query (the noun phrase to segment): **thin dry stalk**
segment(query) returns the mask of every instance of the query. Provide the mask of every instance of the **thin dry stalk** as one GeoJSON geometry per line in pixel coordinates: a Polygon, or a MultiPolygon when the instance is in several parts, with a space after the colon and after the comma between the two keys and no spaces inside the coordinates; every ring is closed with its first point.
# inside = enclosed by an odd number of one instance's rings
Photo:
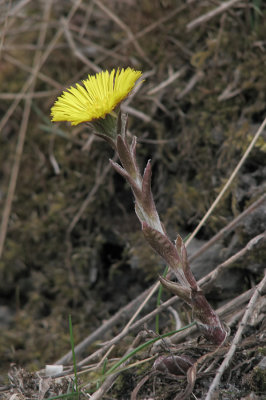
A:
{"type": "MultiPolygon", "coordinates": [[[[218,309],[217,314],[223,318],[226,314],[232,313],[236,308],[243,307],[243,304],[251,298],[255,291],[255,288],[251,289],[237,297],[218,309]]],[[[96,400],[99,399],[111,388],[119,374],[120,373],[115,373],[108,377],[101,387],[93,395],[92,399],[96,400]]],[[[142,320],[137,322],[128,329],[128,331],[120,334],[109,343],[116,343],[120,342],[122,338],[126,336],[126,334],[135,330],[140,327],[143,323],[147,321],[147,315],[142,320]]],[[[183,332],[177,334],[170,339],[176,339],[171,342],[177,343],[183,340],[194,332],[198,329],[194,326],[183,332]]],[[[204,359],[207,357],[208,359],[212,356],[218,352],[218,353],[222,355],[226,352],[226,348],[221,348],[219,347],[213,352],[207,354],[204,359]]],[[[178,301],[178,298],[172,298],[169,300],[160,307],[164,306],[163,308],[169,307],[170,303],[173,303],[173,300],[178,301]]],[[[86,362],[82,361],[78,366],[84,365],[90,360],[90,355],[86,360],[86,362]]],[[[158,310],[155,310],[148,316],[153,317],[158,310]]],[[[157,349],[161,341],[158,341],[156,345],[157,349]]],[[[153,352],[151,350],[151,355],[153,352]]],[[[184,351],[184,348],[181,349],[184,351]]]]}
{"type": "Polygon", "coordinates": [[[32,93],[25,93],[21,98],[21,93],[0,93],[0,99],[5,100],[11,100],[19,98],[20,100],[23,99],[23,100],[28,99],[33,99],[49,97],[53,96],[59,91],[55,90],[49,90],[45,91],[41,91],[32,93]]]}
{"type": "MultiPolygon", "coordinates": [[[[178,297],[174,296],[165,302],[159,307],[155,309],[130,326],[129,325],[126,331],[125,329],[107,343],[103,343],[103,347],[79,362],[78,366],[80,367],[89,363],[96,359],[99,359],[110,347],[110,346],[118,343],[128,334],[134,332],[142,327],[157,315],[170,306],[180,301],[178,297]]],[[[227,303],[221,307],[217,310],[217,314],[227,323],[231,318],[231,314],[234,313],[235,309],[242,307],[249,300],[255,289],[250,289],[243,293],[227,303]]],[[[196,333],[197,327],[193,326],[185,331],[176,334],[171,337],[171,343],[178,343],[185,339],[192,334],[196,333]]],[[[157,346],[161,342],[157,341],[157,346]]]]}
{"type": "Polygon", "coordinates": [[[180,100],[185,96],[194,88],[196,84],[202,80],[204,76],[204,73],[201,71],[199,71],[195,73],[189,81],[184,89],[177,95],[177,99],[180,100]]]}
{"type": "MultiPolygon", "coordinates": [[[[102,337],[105,333],[120,321],[125,318],[126,318],[129,313],[137,307],[138,303],[142,302],[143,298],[145,298],[149,289],[145,290],[138,298],[133,300],[128,304],[122,308],[112,317],[98,328],[75,347],[75,353],[77,357],[91,344],[95,341],[102,337]]],[[[55,362],[56,365],[67,364],[72,358],[72,351],[70,351],[61,358],[55,362]]],[[[102,356],[102,355],[107,349],[107,347],[101,348],[98,354],[98,358],[102,356]]],[[[90,355],[89,357],[91,357],[88,361],[88,358],[82,361],[78,364],[79,366],[84,365],[90,360],[93,359],[90,355]]],[[[97,359],[97,356],[94,357],[97,359]]],[[[92,354],[95,355],[95,353],[92,354]]]]}
{"type": "Polygon", "coordinates": [[[145,53],[136,39],[134,35],[125,23],[115,14],[106,6],[99,0],[93,0],[96,5],[106,14],[124,31],[125,31],[128,37],[133,44],[136,50],[142,59],[143,58],[148,64],[148,65],[152,66],[152,64],[150,60],[145,54],[145,53]]]}
{"type": "Polygon", "coordinates": [[[235,218],[227,225],[223,228],[207,242],[197,251],[190,256],[189,258],[189,262],[193,261],[205,252],[219,240],[222,238],[231,231],[247,216],[260,206],[266,201],[266,194],[264,194],[260,197],[254,202],[245,210],[235,218]]]}
{"type": "Polygon", "coordinates": [[[146,322],[158,314],[164,309],[176,302],[178,299],[177,297],[173,297],[152,312],[142,318],[134,324],[132,326],[132,323],[140,312],[140,307],[143,308],[145,303],[146,305],[146,300],[149,295],[149,289],[142,294],[141,299],[144,297],[144,302],[143,299],[140,306],[134,314],[130,321],[130,325],[129,322],[117,336],[116,336],[106,344],[103,344],[103,347],[92,354],[78,364],[80,366],[84,365],[92,360],[97,359],[100,357],[104,358],[107,356],[103,354],[107,351],[109,355],[110,346],[112,346],[116,344],[129,333],[142,326],[146,322]]]}
{"type": "MultiPolygon", "coordinates": [[[[4,207],[3,215],[0,230],[0,258],[1,258],[5,241],[10,214],[17,181],[21,158],[23,151],[29,116],[30,114],[32,97],[36,80],[40,69],[52,51],[63,32],[63,28],[60,28],[51,41],[43,55],[40,50],[36,52],[33,63],[32,73],[23,86],[20,93],[11,105],[0,123],[0,132],[15,110],[20,101],[28,90],[31,96],[26,98],[21,127],[18,136],[18,140],[16,150],[15,159],[11,173],[7,196],[4,207]]],[[[38,42],[38,45],[42,48],[45,41],[46,33],[49,19],[45,18],[46,23],[41,26],[38,42]]],[[[71,21],[70,20],[78,8],[80,3],[83,0],[79,0],[74,3],[68,15],[67,21],[71,21]]],[[[45,8],[45,16],[50,10],[51,2],[47,2],[45,8]]]]}
{"type": "MultiPolygon", "coordinates": [[[[136,330],[168,307],[178,302],[178,298],[175,296],[165,302],[159,307],[152,311],[132,325],[132,323],[154,293],[156,290],[156,283],[124,307],[75,347],[75,352],[78,357],[85,349],[97,339],[98,340],[105,333],[120,321],[123,315],[128,315],[129,312],[136,307],[136,304],[141,303],[138,309],[134,314],[130,321],[123,329],[120,333],[107,343],[102,345],[103,347],[81,361],[80,360],[79,366],[85,365],[92,360],[102,357],[105,352],[113,345],[117,343],[128,334],[136,330]]],[[[222,237],[223,237],[239,224],[246,216],[251,214],[256,209],[266,200],[266,193],[253,203],[244,211],[204,245],[194,254],[190,257],[189,261],[195,260],[198,256],[202,254],[222,237]]],[[[219,316],[223,315],[234,309],[235,307],[239,307],[239,301],[247,301],[247,294],[249,295],[250,291],[248,291],[233,300],[217,311],[219,316]]],[[[67,364],[71,359],[72,355],[71,350],[54,364],[67,364]]],[[[212,274],[216,275],[216,269],[198,281],[199,285],[204,287],[207,280],[211,279],[212,274]]],[[[250,240],[252,245],[252,246],[257,243],[257,237],[250,240]]],[[[184,338],[189,334],[186,332],[176,336],[184,338]]],[[[196,327],[191,327],[189,333],[191,333],[196,330],[196,327]]],[[[245,247],[246,251],[248,251],[250,246],[248,243],[245,247]]],[[[262,235],[258,235],[260,240],[262,235]]],[[[176,338],[172,341],[175,342],[176,338]]],[[[221,268],[219,265],[217,268],[221,268]]]]}
{"type": "MultiPolygon", "coordinates": [[[[8,223],[11,210],[17,182],[18,175],[20,167],[21,158],[23,153],[24,145],[28,124],[31,108],[33,94],[38,72],[41,67],[41,52],[37,51],[34,58],[33,63],[33,71],[30,79],[29,90],[29,97],[26,98],[20,130],[19,130],[15,156],[15,160],[12,168],[9,185],[6,199],[4,209],[0,231],[0,259],[2,254],[7,231],[8,223]]],[[[38,39],[38,44],[41,48],[45,42],[47,31],[49,18],[52,2],[50,1],[45,4],[44,16],[45,24],[41,25],[40,31],[38,39]]]]}
{"type": "Polygon", "coordinates": [[[175,80],[179,78],[187,71],[187,67],[182,67],[181,69],[173,73],[164,81],[155,87],[149,90],[147,94],[149,95],[153,95],[157,93],[166,87],[172,84],[175,80]]]}
{"type": "MultiPolygon", "coordinates": [[[[79,35],[75,37],[76,41],[77,41],[88,48],[91,47],[96,50],[97,50],[97,53],[101,54],[102,52],[102,55],[97,57],[95,61],[97,66],[99,64],[99,60],[102,60],[102,57],[113,57],[118,63],[118,61],[125,64],[128,62],[127,57],[123,56],[120,52],[116,52],[112,49],[105,48],[105,47],[98,44],[95,40],[93,41],[88,37],[88,32],[87,33],[86,31],[87,36],[84,37],[82,33],[81,34],[82,27],[78,26],[73,23],[69,23],[69,29],[73,32],[75,32],[79,35]]],[[[88,31],[88,26],[87,26],[86,30],[88,31]]],[[[80,8],[83,9],[82,5],[80,8]]]]}
{"type": "Polygon", "coordinates": [[[62,19],[62,22],[64,30],[65,35],[69,45],[75,57],[76,57],[80,60],[88,67],[93,71],[97,73],[97,72],[101,71],[101,68],[97,65],[88,59],[77,47],[72,36],[70,29],[69,29],[67,21],[64,19],[62,19]]]}
{"type": "Polygon", "coordinates": [[[223,2],[221,5],[214,9],[190,22],[187,26],[187,30],[190,31],[198,26],[207,22],[216,16],[222,13],[232,7],[241,0],[231,0],[229,1],[223,2]]]}
{"type": "Polygon", "coordinates": [[[215,377],[211,384],[206,397],[206,400],[212,400],[213,396],[215,390],[219,384],[222,376],[224,372],[229,365],[231,360],[242,337],[243,333],[248,321],[250,318],[256,305],[257,299],[261,295],[264,288],[266,284],[266,269],[265,272],[264,277],[261,281],[259,285],[257,285],[256,289],[249,302],[244,315],[237,331],[228,352],[219,368],[215,377]]]}
{"type": "MultiPolygon", "coordinates": [[[[145,306],[154,293],[154,291],[155,285],[150,291],[138,308],[129,321],[126,325],[121,332],[121,336],[124,335],[125,335],[129,328],[145,306]]],[[[111,348],[109,348],[107,352],[103,357],[99,364],[100,365],[101,365],[113,349],[115,345],[116,344],[112,344],[111,348]]]]}
{"type": "Polygon", "coordinates": [[[203,287],[205,291],[210,287],[210,286],[218,277],[224,270],[228,268],[240,258],[247,254],[250,251],[262,241],[266,241],[266,232],[263,232],[250,240],[246,245],[246,246],[239,251],[221,264],[216,267],[216,268],[203,278],[199,281],[201,287],[203,287]]]}
{"type": "MultiPolygon", "coordinates": [[[[126,46],[131,43],[133,39],[138,39],[143,37],[149,33],[150,33],[161,25],[165,24],[167,22],[173,18],[178,14],[182,12],[186,9],[188,8],[188,4],[185,4],[178,7],[170,13],[158,20],[152,23],[140,31],[136,33],[134,37],[132,38],[128,38],[124,40],[114,48],[114,51],[118,51],[126,46]]],[[[190,3],[194,3],[198,0],[191,0],[190,3]]],[[[103,60],[102,58],[99,62],[100,62],[104,61],[103,60]]]]}
{"type": "MultiPolygon", "coordinates": [[[[8,121],[10,117],[11,117],[24,95],[29,89],[32,84],[34,76],[32,73],[31,75],[22,87],[20,96],[14,100],[14,101],[11,105],[2,119],[0,123],[0,131],[1,131],[8,121]]],[[[62,35],[63,33],[63,29],[64,28],[60,27],[49,44],[48,44],[46,49],[41,57],[40,63],[38,69],[40,69],[43,65],[52,51],[53,51],[56,45],[56,44],[62,35]]],[[[79,6],[82,1],[83,0],[77,0],[73,5],[68,15],[67,20],[68,22],[71,19],[79,7],[79,6]]]]}
{"type": "Polygon", "coordinates": [[[189,238],[186,242],[186,246],[190,245],[189,244],[196,235],[201,228],[212,213],[215,208],[225,193],[232,183],[234,179],[243,165],[256,143],[258,139],[262,133],[266,125],[266,118],[265,118],[256,133],[250,144],[242,157],[234,170],[223,188],[209,209],[196,228],[192,233],[189,238]]]}
{"type": "Polygon", "coordinates": [[[8,13],[8,16],[14,16],[14,17],[18,14],[20,10],[24,8],[28,3],[30,3],[31,0],[22,0],[20,1],[15,5],[14,6],[8,13]]]}
{"type": "MultiPolygon", "coordinates": [[[[12,64],[23,70],[32,74],[33,72],[32,68],[26,65],[12,56],[8,54],[4,54],[3,57],[5,60],[11,64],[12,64]]],[[[37,74],[37,78],[45,82],[59,90],[63,89],[62,88],[62,85],[50,77],[39,71],[37,74]]]]}
{"type": "Polygon", "coordinates": [[[121,110],[129,115],[130,115],[134,116],[138,118],[146,123],[150,123],[152,122],[152,118],[148,115],[140,111],[128,106],[124,105],[122,105],[121,110]]]}
{"type": "Polygon", "coordinates": [[[1,34],[0,45],[0,56],[2,56],[3,45],[4,43],[6,33],[8,29],[9,16],[11,4],[11,0],[8,1],[7,9],[5,17],[4,24],[1,34]]]}
{"type": "MultiPolygon", "coordinates": [[[[102,399],[102,396],[109,391],[117,378],[120,374],[120,372],[118,371],[108,376],[99,389],[90,396],[91,400],[98,400],[102,399]]],[[[132,344],[127,350],[123,356],[125,356],[132,352],[132,350],[138,346],[142,340],[143,336],[141,331],[138,336],[137,336],[132,344]]],[[[127,365],[130,361],[130,359],[128,359],[122,364],[121,365],[122,368],[127,365]]]]}
{"type": "MultiPolygon", "coordinates": [[[[237,308],[243,307],[243,306],[250,298],[254,292],[254,288],[243,293],[216,310],[217,314],[228,324],[228,321],[230,321],[231,315],[235,310],[237,308]]],[[[177,333],[171,337],[171,343],[177,344],[178,343],[182,342],[188,338],[186,337],[188,337],[196,332],[197,328],[196,326],[192,326],[185,331],[177,333]]],[[[160,342],[159,340],[156,345],[157,347],[160,343],[160,342]]],[[[230,326],[232,325],[227,325],[230,326]]]]}

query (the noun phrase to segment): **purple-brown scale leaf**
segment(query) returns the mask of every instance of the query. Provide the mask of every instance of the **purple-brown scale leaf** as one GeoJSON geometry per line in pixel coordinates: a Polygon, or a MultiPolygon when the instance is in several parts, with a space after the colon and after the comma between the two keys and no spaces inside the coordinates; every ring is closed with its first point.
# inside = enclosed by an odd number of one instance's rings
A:
{"type": "Polygon", "coordinates": [[[130,151],[132,156],[135,161],[136,161],[136,150],[137,140],[136,136],[134,136],[131,143],[130,147],[130,151]]]}
{"type": "Polygon", "coordinates": [[[119,112],[117,120],[117,136],[120,135],[124,138],[126,134],[128,121],[128,117],[127,114],[123,113],[122,114],[120,109],[119,112]]]}
{"type": "Polygon", "coordinates": [[[122,135],[118,135],[117,140],[117,150],[119,157],[120,160],[124,168],[128,173],[134,177],[136,177],[138,171],[136,170],[136,166],[132,158],[132,156],[129,148],[127,143],[125,141],[121,136],[122,135]]]}
{"type": "Polygon", "coordinates": [[[136,199],[141,199],[141,191],[134,180],[128,173],[128,172],[117,163],[110,159],[111,160],[109,160],[112,166],[116,171],[126,179],[131,187],[136,199]]]}
{"type": "Polygon", "coordinates": [[[226,339],[227,333],[218,316],[212,308],[201,291],[195,291],[191,290],[191,300],[192,304],[193,316],[197,322],[199,329],[206,339],[210,341],[215,344],[221,345],[224,341],[226,339]]]}
{"type": "Polygon", "coordinates": [[[114,140],[108,136],[104,134],[99,133],[95,131],[94,130],[94,134],[104,140],[110,145],[111,145],[112,148],[116,150],[116,145],[114,140]]]}
{"type": "Polygon", "coordinates": [[[169,356],[159,356],[155,361],[153,365],[153,369],[167,373],[169,373],[177,375],[183,374],[185,375],[189,369],[194,364],[195,360],[188,356],[184,355],[178,356],[180,355],[171,355],[169,356]]]}
{"type": "Polygon", "coordinates": [[[170,266],[174,272],[177,278],[184,287],[190,287],[185,277],[181,268],[181,261],[179,257],[176,249],[173,243],[169,240],[167,236],[155,229],[150,227],[146,222],[142,222],[142,228],[143,232],[146,239],[151,246],[166,262],[170,266]]]}
{"type": "Polygon", "coordinates": [[[168,290],[175,295],[176,295],[182,299],[187,303],[190,305],[191,305],[190,293],[191,292],[189,288],[185,287],[182,286],[175,282],[173,282],[161,276],[159,276],[159,279],[164,288],[168,290]]]}
{"type": "Polygon", "coordinates": [[[143,232],[146,239],[155,251],[172,267],[178,267],[180,263],[180,260],[176,249],[172,242],[163,234],[157,230],[152,228],[145,222],[143,222],[142,227],[143,232]]]}
{"type": "Polygon", "coordinates": [[[182,268],[185,276],[190,285],[194,290],[198,290],[198,286],[195,278],[192,272],[188,262],[187,252],[185,244],[182,239],[180,235],[178,235],[175,243],[179,255],[181,259],[182,268]]]}
{"type": "Polygon", "coordinates": [[[151,167],[150,160],[149,160],[146,167],[144,171],[142,183],[142,205],[147,214],[151,216],[157,215],[156,207],[155,206],[152,193],[151,190],[151,178],[152,172],[151,167]]]}

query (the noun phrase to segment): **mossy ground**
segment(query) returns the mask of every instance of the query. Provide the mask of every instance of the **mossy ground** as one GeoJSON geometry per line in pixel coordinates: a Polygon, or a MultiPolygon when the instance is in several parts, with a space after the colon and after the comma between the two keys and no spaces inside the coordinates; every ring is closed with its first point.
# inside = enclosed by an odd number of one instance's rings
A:
{"type": "MultiPolygon", "coordinates": [[[[8,15],[8,5],[2,5],[1,19],[2,31],[0,76],[1,92],[0,113],[3,119],[30,76],[35,53],[44,54],[60,30],[61,34],[44,61],[37,77],[15,191],[0,266],[0,296],[2,305],[7,308],[8,320],[1,328],[0,344],[2,384],[11,362],[33,371],[53,362],[69,350],[68,315],[72,314],[75,342],[79,342],[154,281],[163,267],[142,238],[134,211],[131,193],[125,182],[110,169],[106,171],[108,160],[113,154],[106,144],[93,137],[86,126],[71,128],[65,124],[54,125],[50,121],[50,107],[62,89],[94,72],[94,66],[103,69],[131,66],[147,73],[146,80],[130,105],[145,115],[129,117],[129,131],[138,137],[138,156],[142,165],[151,157],[153,165],[153,187],[156,203],[167,229],[175,235],[179,232],[189,233],[195,228],[221,189],[265,117],[266,103],[266,9],[263,2],[246,1],[189,31],[187,24],[215,7],[215,1],[191,4],[181,1],[114,1],[95,2],[88,0],[80,3],[67,25],[63,23],[74,2],[50,2],[50,8],[41,1],[29,2],[17,13],[8,15]],[[148,93],[181,68],[182,76],[152,95],[148,93]],[[47,29],[46,39],[41,49],[36,45],[41,25],[46,23],[47,29]],[[47,6],[48,21],[43,17],[47,6]],[[81,213],[83,202],[87,205],[81,213]]],[[[198,235],[199,239],[208,239],[265,192],[266,152],[264,133],[228,192],[198,235]]],[[[4,211],[12,169],[17,156],[16,146],[19,139],[25,104],[24,96],[2,128],[0,141],[1,181],[1,204],[4,211]]],[[[242,269],[243,290],[260,281],[266,248],[261,248],[236,267],[242,269]]],[[[265,222],[257,215],[257,220],[239,228],[232,251],[239,250],[249,239],[265,230],[265,222]]],[[[121,395],[121,381],[117,388],[119,398],[129,398],[134,379],[127,379],[126,397],[121,395]]],[[[254,377],[250,390],[261,392],[254,377]]],[[[109,338],[119,331],[114,328],[109,338]]],[[[224,301],[222,292],[217,300],[224,301]]]]}

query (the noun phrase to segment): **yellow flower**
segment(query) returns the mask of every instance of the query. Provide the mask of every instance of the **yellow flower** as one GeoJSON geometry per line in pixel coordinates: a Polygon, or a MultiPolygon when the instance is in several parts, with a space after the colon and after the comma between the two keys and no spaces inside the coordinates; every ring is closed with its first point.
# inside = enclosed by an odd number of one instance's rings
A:
{"type": "Polygon", "coordinates": [[[83,122],[90,122],[97,119],[103,119],[115,109],[129,94],[132,90],[138,78],[142,75],[141,71],[136,71],[128,67],[128,68],[115,71],[115,68],[110,73],[107,71],[103,71],[93,76],[88,75],[88,79],[83,80],[83,86],[77,83],[75,87],[71,87],[58,98],[51,110],[52,121],[69,121],[73,126],[83,122]]]}

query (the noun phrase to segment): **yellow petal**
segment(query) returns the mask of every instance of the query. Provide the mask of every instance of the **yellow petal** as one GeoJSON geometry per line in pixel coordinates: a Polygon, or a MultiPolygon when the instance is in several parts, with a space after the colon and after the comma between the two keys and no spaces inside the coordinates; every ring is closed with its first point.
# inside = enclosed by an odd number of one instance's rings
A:
{"type": "Polygon", "coordinates": [[[51,110],[52,121],[69,121],[73,126],[83,122],[89,122],[96,119],[103,118],[113,110],[127,97],[134,87],[137,80],[141,77],[142,73],[129,67],[125,69],[114,69],[110,72],[104,71],[88,77],[88,79],[82,81],[83,85],[76,84],[76,87],[71,87],[62,93],[55,103],[51,110]]]}

